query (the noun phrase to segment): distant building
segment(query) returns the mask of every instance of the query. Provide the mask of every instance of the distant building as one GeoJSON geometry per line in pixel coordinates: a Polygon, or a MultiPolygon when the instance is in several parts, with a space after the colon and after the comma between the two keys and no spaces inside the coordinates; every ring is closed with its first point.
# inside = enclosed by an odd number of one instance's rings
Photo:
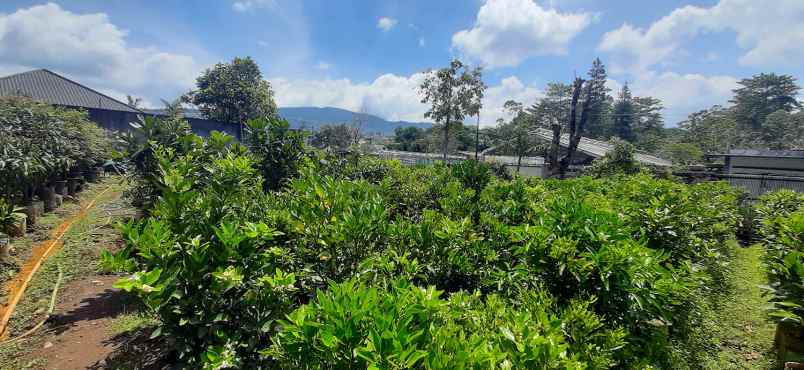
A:
{"type": "MultiPolygon", "coordinates": [[[[158,111],[147,112],[131,106],[88,87],[46,69],[40,69],[12,75],[0,78],[0,97],[9,97],[13,96],[26,97],[49,104],[87,111],[90,119],[103,128],[115,131],[124,131],[130,129],[129,123],[137,121],[139,115],[163,115],[158,111]]],[[[211,131],[216,130],[239,138],[239,128],[237,124],[220,122],[206,119],[201,117],[187,115],[186,119],[195,133],[202,136],[208,136],[211,131]]]]}
{"type": "Polygon", "coordinates": [[[804,193],[804,150],[768,150],[732,149],[728,153],[709,155],[710,158],[723,158],[723,169],[719,177],[729,181],[734,186],[743,187],[754,196],[758,196],[764,193],[784,188],[804,193]]]}

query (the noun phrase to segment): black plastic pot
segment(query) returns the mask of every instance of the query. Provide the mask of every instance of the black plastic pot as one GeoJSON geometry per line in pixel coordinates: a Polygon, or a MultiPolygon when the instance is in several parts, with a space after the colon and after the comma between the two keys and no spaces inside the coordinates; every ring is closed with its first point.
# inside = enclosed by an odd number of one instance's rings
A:
{"type": "Polygon", "coordinates": [[[63,196],[63,195],[67,195],[67,181],[65,180],[58,180],[53,182],[55,194],[56,193],[63,196]]]}

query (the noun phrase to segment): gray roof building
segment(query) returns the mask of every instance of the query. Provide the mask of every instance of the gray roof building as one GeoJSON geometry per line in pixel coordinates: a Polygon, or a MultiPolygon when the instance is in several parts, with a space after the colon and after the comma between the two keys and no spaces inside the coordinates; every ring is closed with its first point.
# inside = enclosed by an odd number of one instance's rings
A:
{"type": "Polygon", "coordinates": [[[122,102],[46,69],[39,69],[0,78],[0,96],[6,97],[11,96],[23,96],[51,104],[71,107],[101,109],[128,112],[142,115],[143,112],[122,102]]]}

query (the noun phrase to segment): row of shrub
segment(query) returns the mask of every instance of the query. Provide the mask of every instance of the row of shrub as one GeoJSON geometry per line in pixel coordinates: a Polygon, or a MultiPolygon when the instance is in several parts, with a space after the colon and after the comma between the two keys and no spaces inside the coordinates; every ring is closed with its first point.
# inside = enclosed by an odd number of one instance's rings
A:
{"type": "Polygon", "coordinates": [[[804,302],[804,195],[790,190],[781,190],[761,197],[756,207],[756,215],[759,221],[759,235],[766,251],[765,260],[768,271],[769,282],[768,289],[771,295],[772,306],[769,315],[781,324],[783,333],[789,331],[798,332],[799,347],[804,346],[804,302]]]}
{"type": "Polygon", "coordinates": [[[116,285],[137,295],[162,321],[154,335],[167,335],[175,345],[177,362],[193,368],[425,368],[625,368],[672,367],[668,349],[672,341],[683,340],[682,330],[691,310],[691,297],[720,282],[740,218],[737,192],[722,183],[687,185],[642,174],[606,179],[580,178],[566,181],[530,179],[497,180],[487,165],[471,161],[451,166],[405,167],[398,163],[363,157],[334,158],[306,152],[297,135],[279,120],[250,121],[243,146],[218,133],[204,141],[189,134],[176,139],[174,145],[155,145],[150,149],[153,173],[141,173],[154,191],[148,218],[121,226],[126,248],[103,256],[104,265],[132,273],[116,285]]]}
{"type": "Polygon", "coordinates": [[[31,200],[40,186],[46,185],[58,180],[66,180],[70,175],[79,176],[101,164],[110,157],[111,145],[104,131],[89,119],[86,112],[58,107],[24,98],[1,98],[0,103],[0,197],[9,200],[26,202],[31,200]]]}

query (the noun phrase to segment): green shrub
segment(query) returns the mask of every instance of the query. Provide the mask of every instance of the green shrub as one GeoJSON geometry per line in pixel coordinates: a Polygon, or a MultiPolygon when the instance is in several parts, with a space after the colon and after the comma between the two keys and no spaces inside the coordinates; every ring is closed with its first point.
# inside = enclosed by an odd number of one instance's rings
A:
{"type": "Polygon", "coordinates": [[[790,190],[782,190],[763,195],[756,207],[756,213],[760,219],[761,224],[759,233],[766,248],[765,262],[768,268],[769,278],[769,289],[772,294],[773,306],[770,311],[770,316],[778,321],[791,323],[800,326],[804,325],[804,195],[790,190]]]}
{"type": "Polygon", "coordinates": [[[296,176],[302,160],[307,156],[304,147],[305,133],[290,129],[287,121],[273,117],[248,120],[245,125],[246,130],[243,142],[250,149],[256,160],[255,166],[259,169],[264,181],[263,188],[267,191],[280,189],[287,180],[296,176]]]}
{"type": "Polygon", "coordinates": [[[110,157],[111,147],[104,131],[89,120],[86,112],[57,107],[24,98],[1,98],[0,103],[0,198],[15,201],[30,201],[39,186],[66,176],[70,170],[83,171],[97,165],[110,157]]]}
{"type": "Polygon", "coordinates": [[[556,309],[547,295],[535,292],[521,298],[522,305],[515,307],[497,296],[459,293],[442,300],[440,292],[432,287],[426,289],[417,287],[404,280],[397,280],[385,288],[370,287],[351,281],[331,285],[327,291],[320,292],[313,303],[301,307],[289,315],[282,323],[282,330],[273,338],[273,345],[261,353],[276,359],[280,368],[309,369],[343,368],[398,369],[524,368],[555,369],[608,368],[614,364],[613,355],[623,344],[624,331],[607,329],[598,317],[588,309],[589,301],[575,301],[563,309],[556,309]]]}

